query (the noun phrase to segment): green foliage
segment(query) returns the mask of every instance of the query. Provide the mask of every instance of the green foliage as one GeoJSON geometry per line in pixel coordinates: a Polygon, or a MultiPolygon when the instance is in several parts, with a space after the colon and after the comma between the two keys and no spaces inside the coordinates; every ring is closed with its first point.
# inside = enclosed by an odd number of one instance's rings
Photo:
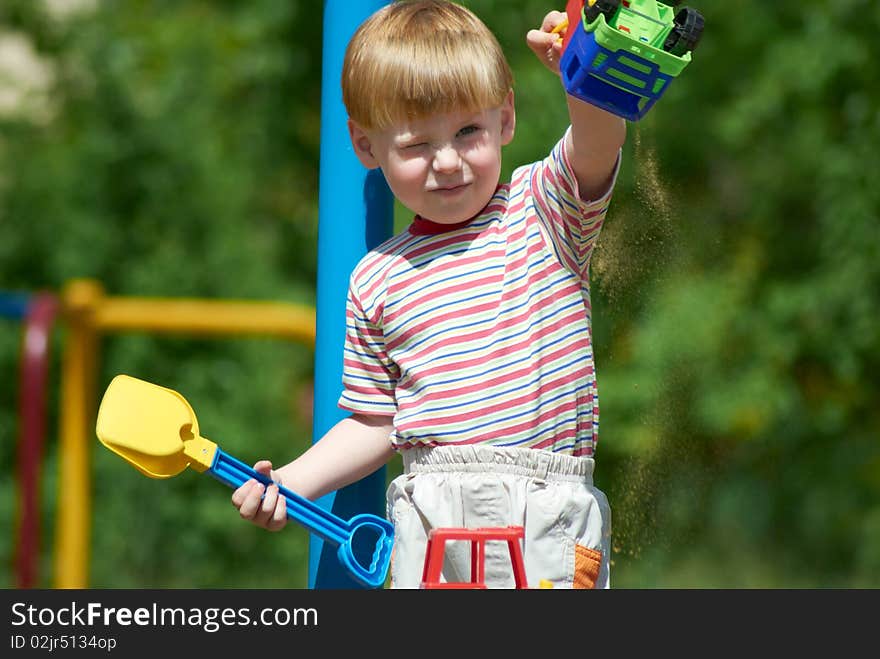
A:
{"type": "MultiPolygon", "coordinates": [[[[880,382],[880,294],[880,188],[874,180],[880,168],[879,4],[870,0],[805,1],[703,0],[689,4],[704,13],[707,29],[691,63],[642,122],[631,124],[614,201],[593,262],[593,305],[602,417],[596,481],[611,498],[615,532],[615,587],[880,587],[880,382]]],[[[40,3],[15,0],[0,7],[0,28],[25,33],[54,72],[44,109],[35,115],[0,115],[0,288],[6,291],[60,290],[73,277],[95,277],[111,295],[269,299],[313,303],[315,285],[322,28],[315,2],[98,2],[94,11],[59,22],[40,11],[40,3]]],[[[148,480],[99,447],[93,453],[92,585],[107,587],[305,587],[307,535],[296,527],[272,535],[237,521],[223,486],[189,472],[164,482],[148,480]]],[[[310,420],[302,410],[313,366],[307,348],[273,340],[128,335],[103,340],[99,389],[121,371],[172,386],[192,402],[204,434],[247,461],[268,455],[279,462],[295,455],[310,442],[310,420]]],[[[517,137],[505,150],[505,171],[544,154],[566,126],[562,89],[527,50],[524,36],[552,6],[536,1],[473,0],[468,3],[498,34],[516,74],[517,137]]],[[[20,325],[2,320],[0,334],[0,474],[15,474],[20,325]]],[[[42,585],[51,586],[52,532],[57,506],[57,386],[51,393],[50,435],[42,488],[43,520],[42,585]]],[[[0,479],[0,521],[14,529],[14,478],[0,479]]],[[[53,342],[52,383],[57,385],[65,338],[60,330],[53,342]]],[[[0,557],[11,566],[13,532],[0,537],[0,557]]]]}
{"type": "MultiPolygon", "coordinates": [[[[652,515],[637,515],[638,524],[616,524],[622,553],[640,556],[618,581],[618,585],[766,586],[877,586],[879,576],[865,557],[880,553],[870,522],[876,515],[880,429],[876,372],[880,347],[877,328],[880,282],[876,220],[880,191],[867,183],[878,166],[878,107],[875,34],[880,21],[876,3],[854,1],[833,3],[702,2],[707,28],[693,62],[637,131],[663,162],[661,179],[670,199],[657,221],[674,227],[648,255],[667,259],[659,273],[632,277],[596,313],[597,321],[618,315],[617,298],[629,298],[624,324],[597,348],[603,398],[603,459],[622,466],[606,478],[612,494],[622,491],[633,506],[649,505],[652,515]],[[649,479],[648,496],[630,495],[630,480],[649,479]]],[[[636,194],[617,206],[617,218],[639,215],[629,204],[658,204],[636,187],[636,194]]],[[[616,240],[633,246],[615,260],[629,264],[641,257],[636,236],[616,240]]],[[[647,161],[636,149],[633,173],[638,176],[647,161]]]]}

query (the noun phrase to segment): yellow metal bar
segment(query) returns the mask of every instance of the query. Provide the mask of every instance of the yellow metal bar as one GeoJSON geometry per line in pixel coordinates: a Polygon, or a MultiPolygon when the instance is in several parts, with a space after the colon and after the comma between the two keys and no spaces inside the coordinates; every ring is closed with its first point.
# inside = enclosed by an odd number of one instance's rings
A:
{"type": "Polygon", "coordinates": [[[176,298],[137,298],[105,297],[102,286],[94,280],[72,280],[66,287],[62,297],[62,312],[68,331],[62,367],[60,436],[59,447],[59,477],[54,566],[56,588],[86,588],[88,584],[91,526],[91,486],[90,459],[95,427],[95,388],[99,354],[99,339],[103,334],[128,331],[145,331],[219,336],[240,335],[274,336],[304,343],[313,347],[315,340],[315,310],[311,307],[286,303],[176,298]]]}
{"type": "Polygon", "coordinates": [[[310,307],[284,303],[196,299],[130,298],[117,298],[109,297],[104,299],[96,311],[95,318],[96,327],[102,332],[121,331],[143,331],[205,334],[212,335],[250,334],[275,336],[313,344],[315,335],[315,310],[310,307]]]}
{"type": "Polygon", "coordinates": [[[62,366],[60,434],[59,449],[59,478],[57,492],[56,531],[54,565],[55,588],[87,588],[90,552],[91,498],[90,463],[90,449],[93,432],[95,371],[97,358],[97,340],[92,319],[95,308],[99,305],[103,293],[100,285],[90,281],[77,281],[69,283],[62,295],[62,313],[68,329],[62,366]]]}

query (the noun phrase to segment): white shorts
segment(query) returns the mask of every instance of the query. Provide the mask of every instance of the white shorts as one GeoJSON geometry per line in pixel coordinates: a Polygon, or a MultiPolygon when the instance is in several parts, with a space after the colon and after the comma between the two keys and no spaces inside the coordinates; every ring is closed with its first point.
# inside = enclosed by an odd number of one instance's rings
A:
{"type": "MultiPolygon", "coordinates": [[[[500,448],[487,446],[444,446],[433,448],[411,448],[402,451],[404,473],[393,480],[387,491],[388,517],[395,525],[395,540],[391,563],[391,588],[420,588],[422,578],[429,530],[441,527],[470,528],[520,526],[524,527],[523,554],[527,586],[537,588],[543,579],[551,583],[553,588],[610,588],[609,567],[611,531],[610,509],[605,495],[592,484],[594,461],[535,449],[500,448]]],[[[485,545],[485,585],[490,588],[513,588],[515,582],[507,543],[492,540],[485,545]]],[[[469,582],[471,573],[471,546],[467,541],[447,541],[441,581],[469,582]]]]}

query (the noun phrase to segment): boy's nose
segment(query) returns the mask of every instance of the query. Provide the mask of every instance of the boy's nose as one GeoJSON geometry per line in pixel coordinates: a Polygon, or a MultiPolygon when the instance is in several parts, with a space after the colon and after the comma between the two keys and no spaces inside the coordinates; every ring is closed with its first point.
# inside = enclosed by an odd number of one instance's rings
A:
{"type": "Polygon", "coordinates": [[[449,146],[438,148],[435,152],[433,166],[436,171],[441,172],[447,172],[456,171],[460,166],[460,158],[457,150],[449,146]]]}

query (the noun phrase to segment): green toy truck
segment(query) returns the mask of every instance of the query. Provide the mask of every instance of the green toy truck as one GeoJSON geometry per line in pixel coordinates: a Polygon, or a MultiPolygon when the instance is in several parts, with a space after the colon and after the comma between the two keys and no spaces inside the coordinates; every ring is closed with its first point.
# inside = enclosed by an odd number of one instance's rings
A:
{"type": "Polygon", "coordinates": [[[704,28],[704,18],[696,10],[686,7],[676,11],[674,7],[654,0],[569,0],[566,8],[569,26],[565,35],[560,70],[564,84],[568,93],[632,121],[640,120],[663,94],[671,82],[691,62],[691,53],[698,44],[704,28]]]}

